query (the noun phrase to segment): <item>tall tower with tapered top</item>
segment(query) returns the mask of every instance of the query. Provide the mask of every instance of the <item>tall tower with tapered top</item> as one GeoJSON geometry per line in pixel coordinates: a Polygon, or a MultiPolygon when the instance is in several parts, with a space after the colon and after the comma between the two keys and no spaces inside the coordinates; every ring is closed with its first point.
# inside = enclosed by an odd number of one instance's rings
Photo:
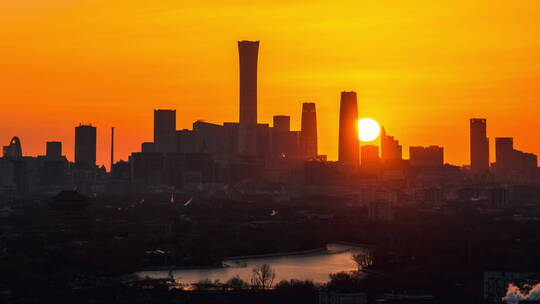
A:
{"type": "Polygon", "coordinates": [[[238,154],[248,156],[256,156],[256,146],[257,114],[257,69],[258,57],[259,41],[239,41],[238,44],[240,68],[240,106],[239,123],[238,154]]]}
{"type": "Polygon", "coordinates": [[[317,157],[318,153],[317,129],[316,114],[316,110],[315,103],[303,103],[302,108],[301,133],[301,140],[302,148],[306,158],[312,158],[317,157]]]}
{"type": "Polygon", "coordinates": [[[342,163],[351,166],[359,166],[359,148],[358,125],[358,117],[357,96],[356,92],[352,91],[350,92],[341,92],[339,125],[339,145],[338,149],[339,151],[338,160],[342,163]]]}

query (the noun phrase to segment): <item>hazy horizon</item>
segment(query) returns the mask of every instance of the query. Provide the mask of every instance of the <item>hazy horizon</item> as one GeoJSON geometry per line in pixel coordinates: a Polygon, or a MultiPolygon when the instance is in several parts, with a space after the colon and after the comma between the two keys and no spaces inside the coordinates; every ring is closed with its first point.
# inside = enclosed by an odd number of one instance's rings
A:
{"type": "Polygon", "coordinates": [[[469,164],[469,117],[486,118],[492,163],[494,159],[494,137],[512,136],[517,149],[540,155],[540,143],[532,132],[540,127],[538,104],[540,67],[537,57],[540,52],[540,3],[531,0],[509,3],[455,1],[450,3],[423,1],[406,2],[344,1],[339,5],[319,1],[256,3],[241,1],[226,4],[216,1],[197,3],[177,1],[112,1],[54,0],[45,2],[24,0],[0,2],[2,72],[0,78],[0,96],[5,112],[0,121],[0,145],[7,145],[12,136],[20,136],[24,155],[45,154],[45,141],[58,140],[63,141],[63,153],[73,161],[74,127],[88,121],[98,128],[98,164],[109,164],[110,127],[115,126],[116,160],[125,159],[132,151],[140,151],[141,142],[152,141],[153,109],[168,108],[177,110],[177,129],[191,128],[191,124],[199,119],[215,123],[238,121],[239,79],[237,40],[261,40],[259,63],[259,123],[271,123],[273,115],[291,115],[291,128],[300,129],[301,102],[317,102],[319,137],[319,154],[328,154],[330,161],[337,158],[339,102],[340,91],[358,91],[359,116],[374,118],[402,143],[405,158],[411,145],[444,145],[446,162],[459,165],[469,164]]]}

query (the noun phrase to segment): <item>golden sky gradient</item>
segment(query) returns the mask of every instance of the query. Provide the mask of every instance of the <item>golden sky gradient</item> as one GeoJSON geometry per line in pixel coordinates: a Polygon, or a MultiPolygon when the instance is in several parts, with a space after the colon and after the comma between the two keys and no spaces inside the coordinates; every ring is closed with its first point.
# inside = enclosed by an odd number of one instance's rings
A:
{"type": "Polygon", "coordinates": [[[516,148],[540,154],[540,109],[540,0],[504,1],[316,1],[219,1],[139,0],[0,0],[0,101],[2,108],[0,123],[0,144],[5,145],[14,134],[20,136],[25,155],[44,154],[46,140],[62,140],[67,157],[73,160],[74,128],[80,122],[91,122],[98,127],[98,164],[108,164],[110,126],[116,126],[117,159],[126,159],[130,151],[140,151],[140,142],[152,140],[153,108],[177,108],[177,129],[188,128],[197,119],[218,123],[238,120],[238,58],[236,40],[261,40],[259,63],[259,122],[271,122],[272,115],[291,114],[294,129],[300,128],[301,102],[317,102],[320,153],[335,159],[337,155],[339,97],[342,90],[358,91],[360,117],[373,117],[400,140],[407,152],[410,145],[444,145],[446,162],[465,164],[469,163],[468,119],[472,117],[488,118],[488,137],[515,136],[516,148]]]}

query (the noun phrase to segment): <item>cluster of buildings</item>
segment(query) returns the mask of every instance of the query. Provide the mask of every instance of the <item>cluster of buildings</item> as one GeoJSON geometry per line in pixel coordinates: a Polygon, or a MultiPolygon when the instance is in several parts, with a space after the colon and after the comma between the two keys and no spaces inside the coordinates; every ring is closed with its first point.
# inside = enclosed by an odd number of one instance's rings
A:
{"type": "Polygon", "coordinates": [[[130,183],[137,189],[168,187],[173,189],[192,188],[196,189],[206,185],[221,183],[231,184],[259,178],[263,176],[277,178],[301,167],[306,160],[325,160],[325,156],[318,156],[316,107],[315,103],[302,103],[302,112],[301,131],[291,130],[291,117],[284,115],[273,116],[273,125],[260,123],[257,118],[257,74],[259,41],[239,41],[238,45],[240,64],[240,95],[239,122],[226,122],[221,125],[200,121],[194,122],[191,130],[176,130],[176,110],[154,110],[154,141],[142,143],[140,152],[131,153],[128,166],[113,165],[113,172],[122,168],[129,171],[130,183]]]}
{"type": "Polygon", "coordinates": [[[0,196],[11,197],[29,194],[54,193],[61,189],[78,187],[83,191],[89,191],[88,185],[94,185],[100,180],[104,181],[106,177],[105,167],[97,168],[96,163],[96,130],[94,126],[81,124],[75,128],[75,162],[69,162],[62,152],[62,143],[58,141],[52,141],[46,142],[46,151],[45,155],[34,157],[23,155],[22,143],[18,137],[13,137],[8,145],[3,147],[3,154],[0,160],[0,196]]]}
{"type": "Polygon", "coordinates": [[[489,141],[486,135],[486,119],[470,119],[470,142],[471,166],[462,168],[445,164],[443,146],[409,146],[409,160],[403,160],[402,145],[382,128],[379,146],[370,144],[360,145],[358,134],[358,105],[356,91],[342,92],[340,101],[338,161],[331,162],[318,152],[316,103],[302,103],[301,130],[291,130],[291,116],[275,115],[272,124],[260,123],[257,117],[257,73],[259,41],[239,41],[240,86],[239,121],[216,124],[198,120],[193,123],[192,129],[176,130],[176,110],[166,109],[154,110],[153,141],[141,143],[141,152],[133,152],[127,161],[114,162],[114,127],[111,134],[111,169],[109,173],[96,165],[96,126],[81,124],[75,128],[75,160],[70,163],[62,154],[62,142],[47,142],[46,156],[30,157],[23,156],[20,140],[16,136],[3,150],[3,156],[0,160],[0,195],[11,195],[76,187],[78,191],[85,193],[111,192],[115,193],[175,191],[180,190],[202,190],[239,185],[248,185],[260,181],[285,183],[289,185],[342,186],[358,186],[359,181],[364,184],[391,181],[396,185],[404,185],[399,181],[406,180],[427,189],[452,180],[481,179],[497,183],[534,183],[538,175],[536,155],[513,149],[513,138],[501,137],[495,139],[496,163],[489,163],[489,141]]]}
{"type": "Polygon", "coordinates": [[[490,164],[489,157],[489,140],[486,135],[487,125],[486,119],[474,118],[470,120],[470,155],[471,161],[470,170],[473,175],[485,175],[491,173],[495,175],[500,182],[525,182],[533,180],[537,177],[538,173],[537,156],[531,153],[526,153],[515,149],[513,143],[513,137],[495,137],[495,149],[496,159],[495,163],[490,164]]]}

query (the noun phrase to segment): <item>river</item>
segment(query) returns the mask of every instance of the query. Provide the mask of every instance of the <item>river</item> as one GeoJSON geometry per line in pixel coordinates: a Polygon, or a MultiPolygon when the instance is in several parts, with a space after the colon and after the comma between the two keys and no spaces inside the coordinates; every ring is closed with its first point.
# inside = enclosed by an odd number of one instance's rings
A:
{"type": "MultiPolygon", "coordinates": [[[[177,283],[186,284],[196,283],[205,279],[218,280],[225,282],[233,277],[238,276],[246,282],[250,282],[252,268],[258,265],[265,264],[269,264],[274,270],[276,274],[275,283],[284,280],[296,279],[303,280],[310,280],[316,283],[326,283],[329,279],[329,274],[344,271],[350,271],[356,269],[356,264],[352,259],[353,253],[362,252],[362,248],[348,245],[336,244],[332,243],[327,245],[327,249],[303,254],[237,258],[224,260],[223,264],[229,266],[217,268],[182,269],[172,270],[172,274],[177,283]]],[[[149,270],[137,272],[138,277],[165,278],[169,277],[170,270],[158,270],[154,271],[149,270]]]]}

